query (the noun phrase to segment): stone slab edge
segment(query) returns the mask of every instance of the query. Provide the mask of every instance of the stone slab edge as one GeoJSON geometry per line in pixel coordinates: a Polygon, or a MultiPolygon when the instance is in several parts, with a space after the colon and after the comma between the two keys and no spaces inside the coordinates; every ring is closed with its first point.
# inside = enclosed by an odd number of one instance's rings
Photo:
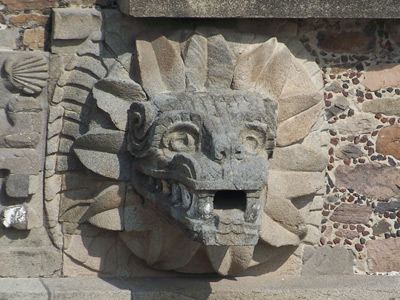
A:
{"type": "Polygon", "coordinates": [[[400,18],[400,6],[397,0],[354,0],[352,1],[342,0],[234,0],[147,0],[118,0],[118,5],[123,13],[136,17],[175,17],[182,18],[186,17],[191,18],[372,18],[400,18]]]}
{"type": "Polygon", "coordinates": [[[264,276],[257,277],[240,277],[223,279],[217,277],[153,278],[141,278],[126,280],[107,278],[102,279],[98,278],[21,278],[17,279],[9,278],[0,278],[0,299],[64,299],[127,300],[174,299],[178,300],[197,299],[250,299],[254,300],[263,299],[285,300],[290,299],[317,299],[326,300],[328,296],[332,299],[361,299],[378,300],[400,299],[400,276],[369,276],[365,275],[331,276],[264,276]]]}

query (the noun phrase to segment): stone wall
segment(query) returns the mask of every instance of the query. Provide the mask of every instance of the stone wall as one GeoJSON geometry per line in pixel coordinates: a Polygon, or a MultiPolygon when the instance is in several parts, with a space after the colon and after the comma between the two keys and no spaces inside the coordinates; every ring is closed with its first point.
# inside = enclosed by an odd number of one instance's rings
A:
{"type": "MultiPolygon", "coordinates": [[[[143,261],[162,269],[172,269],[184,272],[207,272],[206,264],[192,264],[189,269],[174,265],[173,261],[185,254],[172,248],[169,240],[151,244],[145,255],[135,255],[153,240],[143,234],[124,235],[120,222],[121,205],[114,202],[121,197],[138,213],[139,197],[131,187],[128,168],[124,164],[113,173],[106,163],[127,161],[121,152],[110,150],[105,142],[118,143],[115,133],[100,141],[86,141],[89,155],[78,151],[85,141],[81,139],[92,128],[100,127],[124,135],[129,96],[144,91],[130,83],[134,73],[145,67],[131,63],[138,49],[134,42],[148,38],[142,33],[150,30],[174,32],[181,30],[181,36],[168,37],[174,51],[184,46],[185,33],[200,27],[214,27],[236,57],[274,37],[298,60],[317,86],[321,81],[321,103],[325,104],[303,118],[301,122],[278,128],[278,146],[271,161],[272,169],[269,192],[270,198],[282,195],[280,212],[271,215],[281,226],[269,220],[272,232],[262,232],[262,239],[269,241],[251,250],[251,258],[242,274],[257,275],[265,273],[286,274],[343,274],[400,271],[400,263],[396,254],[400,238],[399,166],[400,162],[400,23],[394,20],[334,19],[295,20],[286,19],[258,20],[134,19],[119,12],[113,1],[101,0],[53,1],[3,0],[0,13],[0,63],[2,74],[0,81],[0,197],[3,225],[0,229],[0,266],[0,277],[97,276],[176,276],[173,272],[158,271],[148,267],[143,261]],[[285,231],[292,224],[299,226],[298,218],[304,220],[306,236],[285,231]],[[160,247],[169,251],[159,262],[151,262],[151,250],[160,247]],[[275,263],[260,263],[269,252],[275,263]],[[115,83],[130,93],[107,87],[115,83]],[[97,209],[93,203],[102,203],[97,209]]],[[[226,259],[218,262],[218,250],[211,254],[195,258],[209,262],[219,274],[230,274],[226,259]]],[[[292,76],[293,91],[303,95],[304,82],[302,76],[292,76]]],[[[177,233],[162,223],[156,223],[164,229],[160,235],[176,237],[177,233]]],[[[230,248],[229,259],[243,258],[246,253],[230,248]]],[[[160,82],[141,83],[145,91],[160,82]]],[[[266,212],[277,208],[267,200],[266,212]]],[[[289,113],[289,121],[299,117],[289,113]]]]}

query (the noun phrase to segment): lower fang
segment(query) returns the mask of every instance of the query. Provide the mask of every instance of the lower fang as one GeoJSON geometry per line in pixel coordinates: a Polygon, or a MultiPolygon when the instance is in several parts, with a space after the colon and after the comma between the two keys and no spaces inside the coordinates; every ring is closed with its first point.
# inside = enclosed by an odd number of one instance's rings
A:
{"type": "Polygon", "coordinates": [[[185,185],[181,184],[179,184],[180,190],[181,190],[182,206],[183,208],[188,209],[191,205],[191,195],[189,191],[185,185]]]}
{"type": "Polygon", "coordinates": [[[171,192],[168,182],[164,180],[161,180],[162,185],[162,189],[163,193],[169,195],[171,192]]]}

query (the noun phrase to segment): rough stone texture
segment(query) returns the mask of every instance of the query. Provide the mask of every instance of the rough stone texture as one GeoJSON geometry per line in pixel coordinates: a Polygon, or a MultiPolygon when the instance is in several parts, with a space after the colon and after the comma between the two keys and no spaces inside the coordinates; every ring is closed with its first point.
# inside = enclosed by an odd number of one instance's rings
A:
{"type": "Polygon", "coordinates": [[[397,159],[400,159],[400,126],[392,126],[384,128],[383,128],[379,131],[377,140],[376,145],[376,151],[382,154],[387,155],[391,155],[397,159]]]}
{"type": "MultiPolygon", "coordinates": [[[[391,224],[389,222],[385,220],[381,220],[372,227],[373,233],[376,236],[386,233],[390,231],[391,224]]],[[[376,213],[376,210],[375,211],[376,213]]]]}
{"type": "Polygon", "coordinates": [[[375,48],[375,36],[372,34],[366,34],[365,32],[349,31],[345,31],[338,33],[326,32],[320,31],[317,36],[318,42],[318,46],[322,49],[327,51],[331,51],[339,53],[348,52],[356,52],[367,53],[375,48]]]}
{"type": "Polygon", "coordinates": [[[383,199],[387,199],[393,197],[399,197],[400,193],[398,186],[400,186],[400,172],[398,169],[385,165],[374,163],[369,164],[353,166],[340,166],[335,170],[336,184],[339,187],[351,188],[368,197],[377,197],[383,199]]]}
{"type": "Polygon", "coordinates": [[[353,273],[353,261],[354,257],[352,252],[347,249],[337,247],[333,248],[329,246],[327,246],[316,248],[309,246],[304,248],[302,275],[330,275],[339,274],[348,275],[353,273]]]}
{"type": "Polygon", "coordinates": [[[393,115],[400,116],[400,98],[385,98],[383,99],[372,99],[374,100],[364,102],[362,107],[363,111],[367,112],[376,113],[380,113],[388,115],[393,115]]]}
{"type": "Polygon", "coordinates": [[[3,3],[7,5],[7,9],[11,11],[23,10],[28,9],[40,10],[42,9],[55,7],[57,5],[57,1],[55,0],[2,0],[3,3]]]}
{"type": "Polygon", "coordinates": [[[72,8],[68,9],[54,9],[53,22],[54,22],[53,33],[53,40],[86,39],[90,34],[96,40],[101,39],[102,33],[97,31],[101,24],[101,13],[93,9],[83,9],[72,8]]]}
{"type": "Polygon", "coordinates": [[[374,208],[375,213],[382,214],[386,212],[394,212],[400,209],[400,202],[390,202],[384,203],[386,202],[381,202],[379,203],[378,203],[375,209],[374,208]]]}
{"type": "Polygon", "coordinates": [[[44,28],[40,27],[36,28],[30,29],[25,30],[23,40],[24,45],[25,45],[31,50],[43,49],[44,47],[45,36],[45,32],[44,28]]]}
{"type": "Polygon", "coordinates": [[[340,133],[344,135],[357,135],[365,133],[370,133],[374,131],[378,125],[378,121],[370,114],[360,113],[345,121],[339,121],[333,125],[333,129],[337,130],[340,133]]]}
{"type": "Polygon", "coordinates": [[[387,64],[383,63],[378,65],[370,67],[365,74],[365,79],[361,82],[366,88],[370,90],[375,91],[381,88],[393,86],[394,87],[400,86],[400,82],[399,78],[400,74],[400,64],[387,64]]]}
{"type": "Polygon", "coordinates": [[[248,17],[291,18],[378,18],[396,18],[398,12],[396,8],[390,5],[393,3],[387,0],[380,2],[370,0],[366,3],[360,0],[354,1],[350,4],[345,1],[341,0],[334,2],[325,0],[321,1],[317,4],[311,1],[291,1],[283,3],[275,0],[266,0],[254,2],[250,1],[239,2],[235,0],[226,0],[215,3],[208,0],[196,1],[169,1],[153,0],[149,2],[142,2],[135,0],[119,0],[118,3],[122,12],[137,17],[191,17],[216,18],[248,17]]]}
{"type": "Polygon", "coordinates": [[[367,224],[372,212],[372,208],[367,206],[363,206],[355,204],[340,204],[334,211],[330,219],[334,222],[338,222],[348,224],[367,224]]]}
{"type": "Polygon", "coordinates": [[[367,242],[366,246],[368,253],[368,266],[372,272],[381,272],[400,271],[400,262],[398,254],[398,250],[400,246],[400,238],[389,238],[391,239],[379,240],[371,240],[367,242]]]}
{"type": "Polygon", "coordinates": [[[364,152],[357,146],[353,144],[349,144],[338,148],[335,152],[335,156],[341,159],[350,158],[356,158],[360,157],[364,155],[364,152]]]}

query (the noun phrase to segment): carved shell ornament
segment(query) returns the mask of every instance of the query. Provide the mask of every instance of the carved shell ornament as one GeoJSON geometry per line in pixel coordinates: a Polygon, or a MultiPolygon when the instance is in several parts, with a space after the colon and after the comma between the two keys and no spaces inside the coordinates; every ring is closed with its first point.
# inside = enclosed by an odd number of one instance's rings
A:
{"type": "Polygon", "coordinates": [[[117,62],[105,78],[98,81],[92,91],[99,108],[106,113],[113,124],[113,128],[94,125],[74,142],[74,151],[85,167],[94,172],[118,182],[99,193],[85,214],[84,221],[105,229],[117,231],[128,248],[150,266],[159,269],[191,273],[203,273],[216,272],[223,275],[242,273],[246,270],[261,268],[266,272],[277,269],[293,254],[306,237],[309,228],[307,216],[314,199],[324,186],[324,166],[320,141],[316,142],[315,134],[319,129],[318,121],[322,115],[322,84],[319,70],[315,63],[296,58],[288,47],[273,38],[259,44],[243,47],[243,51],[235,52],[221,34],[211,29],[201,29],[178,43],[158,33],[148,34],[136,40],[136,55],[132,59],[133,69],[130,74],[117,62]],[[297,158],[304,163],[300,167],[297,158]]]}
{"type": "Polygon", "coordinates": [[[46,58],[42,55],[31,53],[22,53],[24,54],[13,55],[8,57],[4,64],[4,70],[9,81],[12,84],[19,90],[26,94],[32,95],[39,94],[46,85],[48,76],[48,64],[46,58]]]}

